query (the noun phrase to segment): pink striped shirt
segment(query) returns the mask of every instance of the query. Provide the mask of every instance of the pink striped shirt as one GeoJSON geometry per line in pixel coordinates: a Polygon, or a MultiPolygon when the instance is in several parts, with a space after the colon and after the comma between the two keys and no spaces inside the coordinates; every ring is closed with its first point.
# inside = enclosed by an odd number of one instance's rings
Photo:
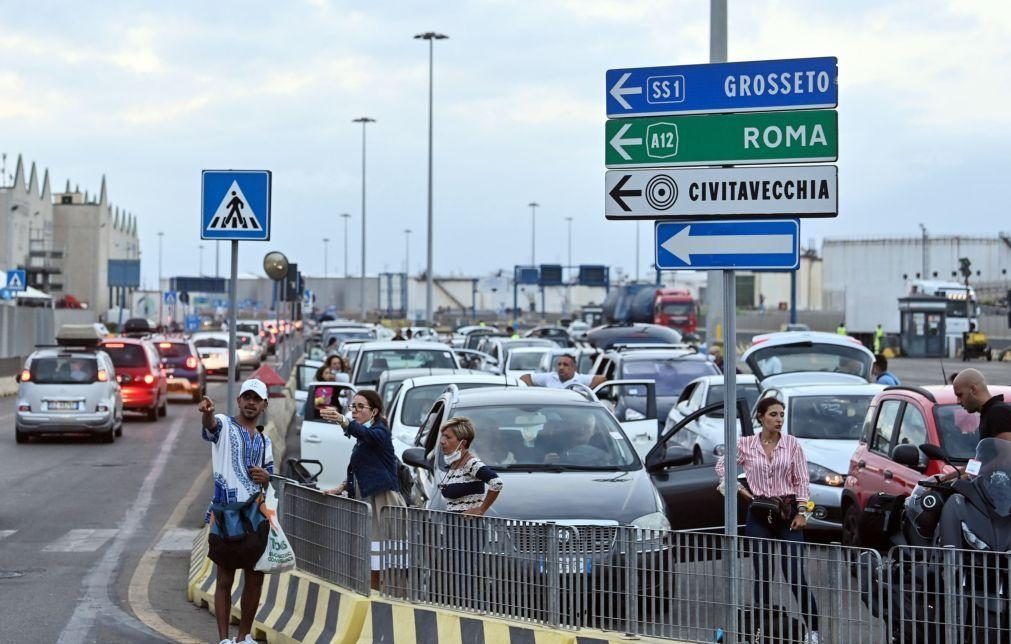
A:
{"type": "MultiPolygon", "coordinates": [[[[737,464],[743,468],[750,489],[755,496],[773,496],[796,495],[798,504],[806,503],[809,497],[809,475],[806,458],[800,443],[794,436],[781,434],[780,439],[773,452],[772,459],[768,458],[762,447],[760,433],[753,436],[739,438],[737,446],[737,464]]],[[[717,461],[716,470],[722,483],[725,478],[725,457],[721,456],[717,461]]]]}

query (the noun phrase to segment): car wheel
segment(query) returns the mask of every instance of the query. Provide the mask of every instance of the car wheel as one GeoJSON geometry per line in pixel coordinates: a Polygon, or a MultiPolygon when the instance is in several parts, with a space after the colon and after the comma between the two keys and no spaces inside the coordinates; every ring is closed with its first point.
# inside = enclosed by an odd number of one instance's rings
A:
{"type": "Polygon", "coordinates": [[[114,443],[116,435],[114,427],[110,426],[109,430],[98,435],[98,442],[107,444],[114,443]]]}
{"type": "Polygon", "coordinates": [[[119,423],[116,427],[115,432],[115,436],[120,437],[122,436],[123,426],[122,421],[121,419],[119,423]]]}
{"type": "Polygon", "coordinates": [[[166,417],[167,415],[167,398],[158,409],[158,416],[161,417],[166,417]]]}
{"type": "Polygon", "coordinates": [[[859,532],[861,513],[860,509],[856,503],[850,503],[846,505],[843,517],[842,530],[842,543],[847,546],[856,547],[861,547],[861,538],[859,532]]]}
{"type": "Polygon", "coordinates": [[[157,406],[155,406],[146,411],[146,421],[153,422],[157,421],[158,415],[158,410],[157,406]]]}
{"type": "Polygon", "coordinates": [[[15,439],[17,444],[24,444],[29,441],[29,437],[27,433],[15,428],[15,439]]]}

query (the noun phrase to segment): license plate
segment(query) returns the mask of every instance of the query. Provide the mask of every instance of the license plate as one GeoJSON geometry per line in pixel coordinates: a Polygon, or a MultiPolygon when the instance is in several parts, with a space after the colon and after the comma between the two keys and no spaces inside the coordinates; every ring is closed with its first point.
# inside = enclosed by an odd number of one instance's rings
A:
{"type": "Polygon", "coordinates": [[[78,408],[78,401],[50,401],[48,404],[48,409],[52,411],[76,411],[78,408]]]}
{"type": "MultiPolygon", "coordinates": [[[[558,571],[562,574],[589,574],[591,571],[592,563],[589,558],[573,556],[571,557],[560,557],[558,571]]],[[[545,565],[545,559],[540,559],[540,573],[546,572],[545,565]]]]}

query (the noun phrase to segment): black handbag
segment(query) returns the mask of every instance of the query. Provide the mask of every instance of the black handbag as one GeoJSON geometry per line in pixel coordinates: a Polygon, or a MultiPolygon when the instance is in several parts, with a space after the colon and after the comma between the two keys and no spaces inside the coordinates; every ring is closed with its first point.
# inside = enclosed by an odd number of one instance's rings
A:
{"type": "Polygon", "coordinates": [[[795,495],[787,495],[782,497],[754,496],[750,506],[750,511],[764,519],[772,526],[780,521],[789,525],[798,512],[795,495]]]}

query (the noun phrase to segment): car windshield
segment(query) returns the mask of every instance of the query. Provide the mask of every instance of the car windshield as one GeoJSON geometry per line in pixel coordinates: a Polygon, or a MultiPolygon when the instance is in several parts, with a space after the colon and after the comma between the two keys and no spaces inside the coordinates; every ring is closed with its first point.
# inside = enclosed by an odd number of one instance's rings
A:
{"type": "Polygon", "coordinates": [[[40,384],[72,384],[91,383],[96,381],[98,372],[97,361],[93,358],[66,356],[35,358],[31,365],[31,381],[40,384]]]}
{"type": "Polygon", "coordinates": [[[966,461],[974,456],[979,439],[979,414],[966,412],[958,403],[948,405],[939,405],[934,407],[935,420],[940,438],[941,446],[950,459],[958,461],[966,461]]]}
{"type": "Polygon", "coordinates": [[[513,469],[634,470],[641,466],[634,450],[617,423],[603,408],[587,406],[538,405],[492,406],[459,410],[459,414],[471,418],[477,431],[473,449],[486,464],[497,469],[513,469]]]}
{"type": "Polygon", "coordinates": [[[689,382],[701,376],[714,375],[718,373],[717,368],[708,361],[671,358],[644,358],[640,359],[626,358],[623,364],[621,378],[633,380],[640,379],[648,379],[655,380],[655,392],[657,397],[678,396],[689,382]]]}
{"type": "Polygon", "coordinates": [[[359,383],[377,383],[383,371],[400,369],[419,368],[455,368],[456,364],[450,350],[410,349],[386,349],[365,352],[361,354],[359,358],[362,363],[359,369],[357,379],[359,383]]]}
{"type": "Polygon", "coordinates": [[[166,358],[185,358],[192,355],[188,344],[180,342],[160,342],[156,345],[161,357],[166,358]]]}
{"type": "MultiPolygon", "coordinates": [[[[749,411],[754,409],[759,393],[758,385],[753,383],[744,384],[738,383],[736,389],[737,397],[746,399],[749,411]]],[[[706,402],[704,406],[708,406],[723,401],[725,389],[723,385],[710,385],[706,402]]],[[[707,414],[708,417],[717,418],[722,418],[724,415],[722,410],[717,410],[707,414]]]]}
{"type": "Polygon", "coordinates": [[[237,323],[236,328],[237,332],[241,332],[250,333],[255,335],[259,335],[260,330],[259,325],[255,324],[247,323],[237,323]]]}
{"type": "Polygon", "coordinates": [[[125,344],[116,343],[103,345],[102,348],[110,357],[113,363],[117,367],[147,367],[147,355],[142,346],[134,344],[125,344]]]}
{"type": "Polygon", "coordinates": [[[850,347],[841,345],[803,343],[794,345],[771,346],[757,350],[748,357],[748,365],[760,381],[769,375],[803,372],[831,372],[851,374],[869,379],[872,360],[871,356],[857,346],[850,347]]]}
{"type": "Polygon", "coordinates": [[[863,395],[847,394],[838,395],[797,396],[791,399],[788,417],[788,433],[798,438],[842,440],[859,440],[864,419],[873,395],[863,395]]]}
{"type": "Polygon", "coordinates": [[[352,330],[332,331],[326,332],[326,336],[325,344],[330,344],[331,340],[335,339],[338,346],[343,342],[350,339],[372,340],[376,337],[374,331],[364,330],[352,330]]]}
{"type": "Polygon", "coordinates": [[[228,341],[221,338],[202,338],[194,340],[194,345],[199,348],[228,348],[228,341]]]}
{"type": "MultiPolygon", "coordinates": [[[[405,393],[400,404],[400,423],[410,427],[417,428],[422,425],[431,407],[441,394],[449,387],[449,383],[443,384],[422,385],[411,388],[405,393]]],[[[454,383],[459,390],[496,386],[502,386],[498,383],[454,383]]]]}
{"type": "Polygon", "coordinates": [[[539,369],[543,356],[551,349],[545,349],[545,351],[539,352],[510,352],[509,359],[507,370],[520,370],[535,371],[539,369]]]}
{"type": "Polygon", "coordinates": [[[661,304],[660,313],[667,315],[675,315],[686,316],[691,314],[694,310],[694,306],[692,303],[684,302],[665,302],[661,304]]]}

